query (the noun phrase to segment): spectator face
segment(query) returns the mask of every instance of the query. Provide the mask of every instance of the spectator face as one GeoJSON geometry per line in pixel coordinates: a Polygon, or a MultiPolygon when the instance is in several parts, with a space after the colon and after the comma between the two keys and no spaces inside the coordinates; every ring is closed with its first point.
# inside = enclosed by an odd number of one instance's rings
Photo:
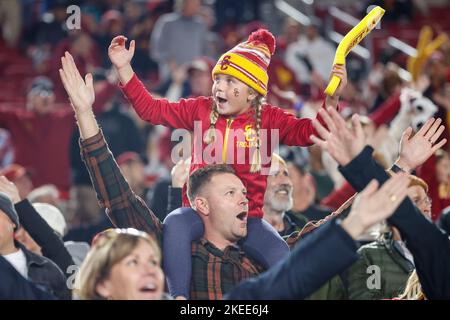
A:
{"type": "Polygon", "coordinates": [[[28,97],[28,102],[31,106],[31,110],[34,110],[37,114],[42,115],[43,115],[47,114],[53,110],[55,97],[53,93],[54,92],[42,91],[41,92],[35,93],[28,97]]]}
{"type": "Polygon", "coordinates": [[[265,194],[264,204],[276,211],[283,212],[287,211],[291,209],[293,205],[293,197],[292,199],[293,185],[291,179],[290,180],[288,169],[286,165],[277,161],[272,161],[271,172],[267,179],[267,186],[265,194]]]}
{"type": "Polygon", "coordinates": [[[246,190],[242,182],[236,175],[229,173],[221,173],[213,175],[210,182],[205,184],[195,200],[196,207],[204,219],[205,225],[205,234],[217,239],[221,242],[224,240],[230,244],[234,243],[247,235],[248,200],[246,197],[246,190]]]}
{"type": "Polygon", "coordinates": [[[291,18],[288,18],[285,23],[284,30],[284,34],[286,38],[288,44],[297,41],[301,31],[300,24],[291,18]]]}
{"type": "Polygon", "coordinates": [[[201,1],[199,0],[185,0],[183,1],[182,10],[182,15],[186,17],[191,17],[199,13],[199,10],[201,6],[201,1]]]}
{"type": "Polygon", "coordinates": [[[292,163],[288,163],[288,170],[290,179],[295,190],[296,194],[303,194],[307,198],[311,198],[313,201],[315,197],[315,190],[312,178],[310,174],[304,174],[299,171],[292,163]]]}
{"type": "Polygon", "coordinates": [[[313,40],[317,37],[318,33],[317,27],[312,25],[306,28],[306,37],[307,35],[308,39],[313,40]]]}
{"type": "Polygon", "coordinates": [[[200,16],[204,22],[206,26],[210,29],[215,25],[216,21],[214,10],[209,7],[203,5],[199,11],[200,16]]]}
{"type": "Polygon", "coordinates": [[[42,255],[42,253],[41,248],[29,234],[23,227],[20,227],[17,231],[15,235],[15,239],[25,246],[28,250],[38,255],[42,255]]]}
{"type": "Polygon", "coordinates": [[[72,219],[76,219],[84,223],[89,224],[93,224],[99,220],[100,210],[95,193],[91,186],[78,185],[80,186],[74,186],[71,191],[71,199],[75,199],[72,203],[74,212],[69,220],[69,223],[72,219]]]}
{"type": "Polygon", "coordinates": [[[109,30],[109,33],[114,36],[119,35],[123,33],[124,25],[123,21],[121,20],[115,20],[111,22],[109,30]]]}
{"type": "Polygon", "coordinates": [[[441,59],[432,59],[429,64],[428,68],[426,68],[429,74],[432,86],[434,86],[434,89],[438,89],[441,86],[445,84],[446,80],[446,70],[447,70],[445,65],[441,59]]]}
{"type": "Polygon", "coordinates": [[[126,2],[124,5],[125,11],[125,15],[127,20],[132,21],[136,21],[141,17],[143,10],[142,6],[137,2],[126,2]]]}
{"type": "Polygon", "coordinates": [[[94,42],[90,35],[85,32],[77,32],[73,39],[72,43],[70,45],[70,50],[73,55],[76,56],[82,57],[83,59],[87,59],[91,58],[95,49],[94,42]]]}
{"type": "Polygon", "coordinates": [[[450,158],[447,154],[446,156],[444,156],[437,162],[436,167],[436,174],[437,178],[440,183],[450,183],[450,158]]]}
{"type": "Polygon", "coordinates": [[[67,16],[67,11],[66,13],[67,8],[63,6],[58,6],[52,10],[56,21],[60,22],[64,22],[66,20],[67,16]]]}
{"type": "Polygon", "coordinates": [[[192,92],[195,95],[208,96],[212,86],[211,77],[210,73],[208,71],[196,70],[195,69],[191,71],[190,76],[190,84],[192,92]]]}
{"type": "Polygon", "coordinates": [[[15,225],[7,215],[1,210],[0,211],[0,255],[7,247],[12,245],[13,238],[15,225]]]}
{"type": "Polygon", "coordinates": [[[212,90],[213,95],[217,108],[219,114],[224,115],[238,115],[247,111],[250,106],[250,101],[256,97],[256,94],[250,92],[250,87],[232,76],[221,74],[216,74],[214,77],[214,82],[212,90]]]}
{"type": "Polygon", "coordinates": [[[134,162],[130,163],[130,174],[133,180],[139,185],[144,185],[145,179],[144,165],[142,161],[132,161],[134,162]]]}
{"type": "Polygon", "coordinates": [[[132,187],[143,187],[145,182],[145,178],[144,165],[142,161],[140,160],[135,160],[122,164],[120,167],[125,177],[132,187]]]}
{"type": "Polygon", "coordinates": [[[162,298],[164,287],[164,275],[160,265],[160,260],[157,254],[152,247],[146,241],[140,240],[138,244],[131,253],[113,266],[110,271],[108,278],[97,285],[97,292],[105,298],[116,300],[158,300],[162,298]]]}
{"type": "Polygon", "coordinates": [[[407,191],[408,196],[410,197],[413,202],[419,209],[427,218],[431,219],[431,202],[425,191],[422,187],[416,185],[408,188],[407,191]]]}

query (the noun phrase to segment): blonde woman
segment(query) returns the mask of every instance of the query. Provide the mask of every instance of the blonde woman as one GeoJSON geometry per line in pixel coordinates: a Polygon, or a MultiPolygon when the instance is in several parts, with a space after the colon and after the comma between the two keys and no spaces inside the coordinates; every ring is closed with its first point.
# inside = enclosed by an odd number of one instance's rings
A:
{"type": "Polygon", "coordinates": [[[85,300],[159,300],[169,298],[164,292],[164,276],[161,266],[161,253],[157,244],[148,234],[132,229],[109,229],[95,237],[93,245],[76,277],[74,292],[77,298],[85,300]]]}

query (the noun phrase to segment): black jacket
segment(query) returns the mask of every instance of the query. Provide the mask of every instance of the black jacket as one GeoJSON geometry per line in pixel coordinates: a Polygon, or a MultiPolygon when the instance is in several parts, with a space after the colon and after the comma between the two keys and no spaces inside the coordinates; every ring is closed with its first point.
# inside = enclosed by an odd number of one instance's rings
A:
{"type": "Polygon", "coordinates": [[[42,300],[55,299],[54,295],[50,293],[43,287],[41,287],[22,277],[22,276],[6,259],[0,256],[0,300],[8,299],[23,300],[42,300]]]}
{"type": "Polygon", "coordinates": [[[47,258],[35,254],[28,250],[22,245],[16,242],[16,246],[24,252],[27,264],[28,272],[28,279],[32,282],[47,289],[47,291],[55,296],[59,299],[71,299],[71,292],[67,285],[67,279],[57,265],[47,258]]]}
{"type": "MultiPolygon", "coordinates": [[[[447,236],[421,214],[408,197],[406,198],[388,221],[393,225],[398,228],[408,248],[414,257],[416,269],[425,296],[429,299],[450,299],[450,242],[447,236]]],[[[373,179],[378,180],[381,184],[388,180],[389,176],[381,166],[373,159],[372,155],[373,149],[367,146],[357,157],[344,167],[339,167],[339,170],[352,186],[355,190],[360,191],[373,179]]]]}

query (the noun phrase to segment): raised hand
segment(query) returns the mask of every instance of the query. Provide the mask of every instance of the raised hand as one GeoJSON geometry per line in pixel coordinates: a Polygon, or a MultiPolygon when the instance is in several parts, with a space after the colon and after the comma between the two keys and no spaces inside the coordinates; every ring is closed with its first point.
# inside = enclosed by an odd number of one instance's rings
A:
{"type": "Polygon", "coordinates": [[[83,80],[70,53],[65,52],[65,55],[61,59],[62,65],[62,69],[59,69],[60,76],[65,89],[68,95],[73,108],[78,113],[82,113],[92,110],[92,106],[95,100],[95,95],[93,85],[93,79],[92,74],[88,73],[83,80]]]}
{"type": "Polygon", "coordinates": [[[328,96],[326,98],[326,107],[331,107],[336,108],[338,103],[339,98],[342,94],[344,90],[347,85],[347,74],[346,70],[345,65],[334,64],[331,72],[331,76],[335,75],[336,76],[341,80],[338,87],[332,97],[328,96]]]}
{"type": "Polygon", "coordinates": [[[359,116],[355,114],[352,118],[352,128],[348,127],[345,121],[339,113],[334,108],[330,107],[327,110],[321,109],[319,113],[327,127],[326,129],[316,118],[312,121],[318,135],[311,135],[310,139],[321,148],[329,153],[340,165],[344,166],[348,163],[361,152],[366,144],[365,137],[359,120],[359,116]]]}
{"type": "Polygon", "coordinates": [[[128,39],[124,36],[120,35],[113,38],[110,45],[108,49],[108,55],[113,65],[118,69],[120,69],[130,64],[135,51],[135,42],[133,39],[130,43],[129,49],[126,49],[125,44],[128,39]]]}
{"type": "Polygon", "coordinates": [[[444,125],[441,125],[442,121],[439,117],[438,119],[430,118],[414,136],[412,136],[413,131],[411,127],[407,128],[403,133],[400,143],[399,157],[396,164],[406,171],[411,171],[413,170],[425,162],[433,153],[447,143],[447,139],[443,139],[436,143],[445,129],[444,125]]]}
{"type": "Polygon", "coordinates": [[[334,94],[334,96],[341,96],[344,90],[347,85],[348,80],[347,79],[347,73],[345,65],[334,64],[332,69],[331,74],[337,76],[341,80],[339,85],[334,94]]]}
{"type": "Polygon", "coordinates": [[[408,174],[404,173],[400,173],[393,176],[378,189],[378,182],[374,180],[356,197],[349,215],[342,224],[342,227],[355,239],[361,235],[369,228],[375,224],[380,222],[392,215],[399,205],[406,198],[409,181],[408,174]]]}
{"type": "Polygon", "coordinates": [[[124,85],[132,78],[134,73],[130,63],[135,51],[135,42],[133,39],[130,43],[129,49],[126,49],[125,45],[127,38],[123,36],[118,36],[113,38],[110,45],[108,49],[108,53],[109,57],[117,72],[121,83],[124,85]]]}
{"type": "Polygon", "coordinates": [[[0,176],[0,192],[2,192],[8,195],[12,202],[15,204],[21,201],[20,197],[19,192],[15,184],[7,179],[5,176],[0,176]]]}
{"type": "Polygon", "coordinates": [[[190,164],[190,158],[189,158],[185,160],[179,160],[177,164],[173,167],[171,171],[172,181],[172,187],[177,188],[182,188],[187,181],[189,176],[190,164]]]}

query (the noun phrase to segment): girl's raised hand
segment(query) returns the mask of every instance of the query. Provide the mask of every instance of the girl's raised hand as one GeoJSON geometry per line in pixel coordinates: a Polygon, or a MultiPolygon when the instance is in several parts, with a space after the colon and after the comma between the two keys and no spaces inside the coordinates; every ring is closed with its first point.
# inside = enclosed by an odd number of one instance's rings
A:
{"type": "Polygon", "coordinates": [[[114,66],[119,70],[129,65],[131,61],[135,51],[135,42],[133,39],[130,43],[129,48],[127,50],[125,44],[128,39],[124,36],[120,35],[113,38],[110,45],[108,49],[108,54],[111,61],[114,66]]]}

